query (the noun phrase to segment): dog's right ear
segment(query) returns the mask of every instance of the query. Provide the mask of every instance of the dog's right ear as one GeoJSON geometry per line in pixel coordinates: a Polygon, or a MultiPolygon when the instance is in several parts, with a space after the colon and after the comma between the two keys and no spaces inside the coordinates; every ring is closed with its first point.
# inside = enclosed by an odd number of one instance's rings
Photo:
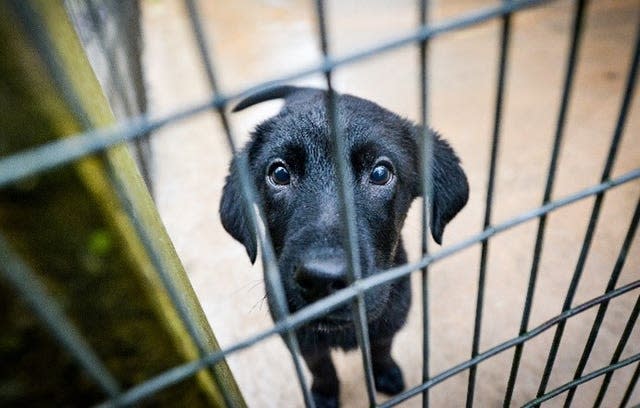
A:
{"type": "Polygon", "coordinates": [[[469,187],[467,178],[460,164],[460,160],[447,142],[440,138],[436,132],[432,133],[434,140],[434,147],[433,158],[431,168],[432,183],[431,200],[431,230],[432,236],[436,242],[440,245],[442,244],[442,238],[445,226],[467,203],[469,195],[469,187]]]}
{"type": "MultiPolygon", "coordinates": [[[[428,130],[428,135],[433,141],[433,154],[429,173],[432,191],[428,192],[431,203],[430,226],[432,236],[435,242],[441,245],[445,226],[467,203],[469,195],[469,185],[465,174],[460,164],[460,160],[450,145],[435,132],[428,130]]],[[[412,131],[418,146],[422,143],[425,132],[423,127],[415,126],[412,131]]],[[[416,196],[424,195],[420,178],[415,179],[414,190],[416,196]]],[[[416,174],[421,173],[418,168],[416,174]]]]}
{"type": "Polygon", "coordinates": [[[230,166],[230,172],[226,179],[219,210],[222,224],[226,231],[235,239],[244,245],[252,264],[256,261],[257,247],[256,235],[251,224],[246,201],[240,190],[240,182],[237,176],[236,167],[237,163],[234,158],[230,166]]]}

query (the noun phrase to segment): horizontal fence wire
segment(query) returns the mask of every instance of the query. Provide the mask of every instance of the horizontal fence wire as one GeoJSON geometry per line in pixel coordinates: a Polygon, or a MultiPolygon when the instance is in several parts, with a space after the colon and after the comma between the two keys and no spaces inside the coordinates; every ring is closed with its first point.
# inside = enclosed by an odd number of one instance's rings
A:
{"type": "MultiPolygon", "coordinates": [[[[523,408],[538,407],[541,403],[551,399],[568,390],[575,390],[579,385],[592,380],[600,376],[610,373],[640,360],[640,353],[613,364],[595,371],[587,375],[580,377],[537,398],[523,405],[523,408]]],[[[623,407],[627,404],[621,406],[623,407]]]]}
{"type": "MultiPolygon", "coordinates": [[[[358,338],[362,348],[370,404],[375,404],[370,354],[363,294],[372,288],[405,276],[442,259],[479,243],[485,248],[490,237],[537,218],[543,219],[550,212],[591,196],[601,197],[606,190],[640,178],[640,167],[612,180],[603,176],[602,182],[561,199],[550,201],[556,157],[552,159],[543,205],[495,226],[490,225],[490,186],[488,190],[487,213],[483,232],[430,255],[424,246],[422,258],[418,262],[389,269],[371,277],[360,279],[357,259],[353,255],[357,248],[354,225],[347,225],[347,247],[351,255],[350,270],[355,284],[292,314],[287,311],[274,253],[267,231],[260,229],[261,210],[249,212],[252,223],[258,232],[265,268],[265,275],[272,286],[280,309],[274,326],[220,351],[208,354],[198,360],[175,367],[122,393],[114,380],[77,332],[65,326],[65,317],[37,286],[18,288],[47,323],[56,336],[96,380],[111,399],[102,405],[109,406],[134,404],[162,389],[186,379],[222,360],[226,356],[276,334],[283,334],[293,354],[296,370],[308,407],[313,405],[297,354],[298,348],[294,329],[350,301],[357,306],[358,338]]],[[[553,0],[534,0],[508,1],[437,24],[427,25],[426,16],[418,29],[406,35],[339,58],[329,56],[322,0],[317,1],[323,56],[322,62],[308,69],[281,76],[234,93],[222,94],[216,85],[213,67],[194,1],[186,0],[204,66],[215,95],[205,101],[160,117],[143,114],[108,128],[92,130],[0,159],[0,188],[43,171],[77,160],[123,142],[134,140],[162,127],[213,109],[217,111],[233,154],[237,152],[225,112],[227,104],[232,100],[276,84],[324,72],[329,90],[328,111],[330,115],[332,132],[338,144],[336,151],[341,152],[335,119],[336,109],[331,80],[332,70],[407,45],[418,43],[425,49],[428,40],[441,34],[470,27],[503,16],[503,31],[511,13],[548,3],[553,0]]],[[[429,379],[427,369],[423,374],[423,383],[385,402],[380,406],[392,406],[421,393],[458,373],[475,367],[481,362],[512,347],[521,348],[526,341],[553,327],[560,333],[567,319],[597,305],[605,309],[610,300],[640,287],[640,281],[635,281],[575,307],[570,307],[572,296],[567,297],[569,303],[558,316],[529,331],[525,325],[517,337],[481,353],[476,353],[479,340],[482,298],[479,292],[477,304],[476,340],[472,358],[429,379]]],[[[533,407],[566,391],[572,392],[580,384],[602,375],[609,378],[614,370],[640,360],[640,354],[619,360],[624,346],[621,339],[620,355],[614,354],[610,365],[583,376],[577,371],[573,381],[546,393],[542,384],[538,398],[528,403],[533,407]]],[[[582,17],[587,1],[577,0],[573,37],[554,148],[557,156],[573,76],[582,17]]],[[[338,154],[337,167],[340,177],[343,212],[348,223],[353,224],[353,208],[349,211],[350,190],[343,187],[350,179],[349,169],[338,154]]],[[[248,205],[257,202],[249,178],[246,157],[237,155],[243,197],[248,205]]],[[[425,125],[427,117],[426,56],[425,51],[420,53],[425,67],[421,68],[423,101],[422,118],[425,125]]],[[[497,150],[502,91],[498,93],[492,150],[492,163],[497,150]]],[[[508,30],[502,37],[499,85],[504,81],[508,30]]],[[[8,275],[20,269],[3,262],[6,278],[15,285],[17,281],[8,275]]],[[[627,400],[637,381],[639,365],[626,393],[627,400]]],[[[517,365],[510,378],[508,387],[512,392],[517,372],[517,365]]],[[[427,327],[426,275],[424,297],[425,331],[427,327]]],[[[468,398],[473,398],[473,382],[470,378],[468,398]]],[[[22,270],[21,275],[23,282],[32,282],[22,270]]],[[[603,384],[601,391],[603,397],[607,387],[603,384]]],[[[428,341],[425,335],[424,346],[427,351],[428,341]]],[[[197,342],[197,333],[190,333],[197,342]]],[[[424,405],[429,403],[425,392],[424,405]]],[[[180,300],[173,295],[174,304],[180,300]]],[[[617,125],[625,124],[622,118],[617,125]]]]}
{"type": "MultiPolygon", "coordinates": [[[[569,407],[578,385],[584,382],[583,372],[591,350],[595,342],[599,327],[603,320],[610,301],[605,301],[599,305],[596,316],[576,372],[572,381],[563,386],[544,394],[539,394],[535,400],[529,404],[536,405],[549,399],[565,391],[569,391],[565,400],[564,406],[569,407]]],[[[628,254],[629,249],[635,236],[640,218],[640,198],[639,196],[632,218],[605,291],[605,294],[613,291],[623,267],[628,254]]],[[[611,362],[608,367],[604,367],[602,373],[593,377],[605,374],[610,377],[614,370],[606,371],[611,367],[619,363],[620,356],[630,336],[638,315],[640,303],[636,302],[621,337],[611,362]]],[[[599,405],[597,397],[594,406],[599,405]]],[[[604,382],[600,392],[605,388],[604,382]]]]}
{"type": "MultiPolygon", "coordinates": [[[[600,212],[601,206],[604,196],[604,192],[597,195],[593,207],[577,263],[568,288],[562,308],[562,310],[567,310],[571,306],[580,281],[588,253],[590,249],[600,212]]],[[[538,390],[538,396],[542,396],[545,392],[563,336],[565,327],[565,323],[557,325],[554,335],[538,390]]],[[[626,109],[629,105],[624,103],[610,147],[609,153],[602,176],[602,181],[608,179],[615,160],[618,146],[626,117],[626,109]]],[[[576,23],[576,27],[581,23],[584,12],[583,8],[586,4],[586,0],[578,2],[578,17],[576,23]]],[[[633,91],[633,87],[626,89],[624,101],[629,101],[633,91]]],[[[635,81],[635,76],[633,67],[636,65],[633,60],[630,72],[633,78],[629,81],[629,85],[633,85],[635,81]]],[[[573,394],[570,392],[567,402],[570,403],[573,394]]],[[[583,367],[578,367],[578,370],[581,374],[583,367]]],[[[579,36],[574,39],[579,40],[579,36]]]]}
{"type": "Polygon", "coordinates": [[[134,140],[167,125],[213,109],[222,109],[231,101],[267,88],[276,83],[284,83],[332,70],[340,66],[351,64],[381,53],[387,52],[449,32],[474,26],[515,11],[524,10],[556,0],[521,0],[505,3],[499,6],[490,7],[417,30],[400,38],[341,57],[326,59],[311,68],[275,78],[244,89],[238,92],[230,93],[224,95],[220,93],[204,101],[159,117],[147,114],[137,116],[108,128],[91,130],[34,148],[26,150],[0,160],[0,187],[49,169],[66,164],[120,143],[134,140]]]}
{"type": "Polygon", "coordinates": [[[53,336],[110,398],[116,397],[120,392],[120,387],[117,381],[110,373],[96,353],[86,341],[83,336],[75,326],[65,315],[63,310],[53,297],[49,295],[45,287],[34,272],[26,265],[10,247],[4,236],[0,235],[0,273],[24,300],[48,329],[53,336]]]}
{"type": "MultiPolygon", "coordinates": [[[[493,236],[537,218],[543,215],[597,194],[602,191],[640,179],[640,169],[636,169],[616,178],[582,190],[564,198],[549,203],[489,228],[482,232],[460,242],[447,247],[435,253],[427,255],[417,262],[396,267],[362,279],[355,285],[347,287],[304,308],[275,323],[271,328],[262,331],[218,352],[212,353],[201,359],[175,367],[137,386],[131,388],[120,396],[119,402],[124,405],[136,403],[158,391],[188,378],[207,365],[216,363],[228,355],[249,347],[273,335],[283,333],[290,329],[294,329],[333,310],[355,298],[358,294],[400,278],[488,239],[493,236]]],[[[634,289],[640,285],[640,280],[606,295],[593,299],[593,304],[588,302],[574,309],[582,311],[593,306],[634,289]]],[[[486,351],[470,361],[461,371],[490,357],[486,351]]],[[[566,316],[574,316],[574,311],[559,316],[557,321],[549,325],[545,330],[550,328],[566,316]]],[[[520,344],[517,337],[507,348],[520,344]]],[[[111,406],[108,402],[105,406],[111,406]]]]}

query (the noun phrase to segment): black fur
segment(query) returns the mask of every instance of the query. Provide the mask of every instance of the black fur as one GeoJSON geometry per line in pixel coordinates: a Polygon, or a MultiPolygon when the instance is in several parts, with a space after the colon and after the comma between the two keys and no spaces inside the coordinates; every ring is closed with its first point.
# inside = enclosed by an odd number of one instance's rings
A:
{"type": "MultiPolygon", "coordinates": [[[[327,92],[317,89],[282,86],[266,89],[243,100],[234,111],[271,99],[285,98],[285,103],[279,114],[259,124],[241,153],[248,159],[251,177],[264,210],[268,229],[273,242],[290,311],[294,312],[320,298],[346,286],[346,256],[343,250],[344,228],[340,218],[339,194],[326,108],[327,92]],[[285,166],[290,176],[289,184],[280,185],[271,180],[268,171],[274,167],[285,166]]],[[[408,262],[400,234],[408,209],[413,199],[421,195],[419,152],[423,129],[372,102],[349,95],[336,95],[338,126],[346,144],[354,179],[353,190],[362,277],[408,262]],[[370,177],[372,170],[380,164],[391,170],[392,177],[383,184],[375,184],[370,177]]],[[[383,393],[396,394],[404,388],[402,372],[390,355],[393,336],[406,322],[411,293],[409,277],[369,290],[365,298],[376,388],[383,393]]],[[[354,349],[357,345],[350,308],[343,307],[297,330],[303,356],[314,377],[312,391],[317,407],[338,406],[339,384],[329,352],[331,348],[354,349]]],[[[436,242],[441,243],[445,225],[466,205],[469,185],[452,148],[434,132],[428,131],[434,142],[434,155],[431,167],[431,233],[436,242]]],[[[235,158],[232,162],[220,205],[220,214],[224,228],[246,247],[250,259],[254,263],[257,251],[255,234],[249,222],[240,190],[235,158]]],[[[273,296],[267,289],[267,297],[273,311],[273,296]]]]}

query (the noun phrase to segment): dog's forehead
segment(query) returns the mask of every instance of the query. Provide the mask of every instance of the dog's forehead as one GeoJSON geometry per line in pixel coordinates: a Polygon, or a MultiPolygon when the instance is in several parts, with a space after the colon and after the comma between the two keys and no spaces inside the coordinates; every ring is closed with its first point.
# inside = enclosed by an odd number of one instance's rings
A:
{"type": "MultiPolygon", "coordinates": [[[[367,131],[371,132],[384,130],[390,128],[395,129],[404,125],[404,120],[400,117],[377,104],[371,101],[350,95],[337,95],[336,101],[337,115],[337,126],[346,133],[344,137],[355,140],[359,137],[366,137],[359,131],[367,131]]],[[[278,119],[283,120],[294,126],[301,125],[301,130],[305,131],[309,125],[325,137],[329,137],[329,120],[327,112],[327,96],[325,92],[318,92],[303,98],[296,98],[286,104],[278,115],[278,119]]]]}
{"type": "MultiPolygon", "coordinates": [[[[280,151],[296,146],[308,151],[313,150],[315,154],[332,155],[331,135],[327,109],[326,94],[319,92],[300,98],[296,98],[286,103],[278,114],[259,125],[254,133],[252,148],[254,155],[273,155],[280,151]]],[[[341,137],[346,143],[347,149],[351,150],[363,145],[384,147],[398,143],[404,144],[403,139],[409,138],[407,121],[395,114],[370,101],[349,95],[339,95],[337,102],[337,123],[341,137]]]]}

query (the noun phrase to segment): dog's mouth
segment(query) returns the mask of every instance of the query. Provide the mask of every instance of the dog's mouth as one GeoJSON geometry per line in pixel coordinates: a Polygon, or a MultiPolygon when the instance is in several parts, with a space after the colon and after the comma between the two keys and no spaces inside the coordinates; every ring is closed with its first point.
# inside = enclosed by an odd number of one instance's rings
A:
{"type": "MultiPolygon", "coordinates": [[[[336,332],[348,329],[353,329],[355,324],[353,306],[350,301],[325,314],[320,317],[309,322],[305,325],[308,327],[324,333],[336,332]]],[[[389,299],[389,293],[385,290],[374,290],[375,293],[367,294],[365,297],[366,306],[365,306],[367,322],[370,323],[379,319],[389,299]]],[[[314,303],[302,300],[299,303],[290,305],[292,311],[296,311],[314,303]]]]}
{"type": "MultiPolygon", "coordinates": [[[[308,323],[307,326],[319,332],[326,333],[334,333],[342,331],[346,329],[353,329],[355,324],[354,317],[354,312],[350,303],[342,306],[308,323]]],[[[382,307],[380,304],[372,310],[367,310],[367,319],[369,323],[375,320],[379,317],[379,311],[382,307]]]]}

